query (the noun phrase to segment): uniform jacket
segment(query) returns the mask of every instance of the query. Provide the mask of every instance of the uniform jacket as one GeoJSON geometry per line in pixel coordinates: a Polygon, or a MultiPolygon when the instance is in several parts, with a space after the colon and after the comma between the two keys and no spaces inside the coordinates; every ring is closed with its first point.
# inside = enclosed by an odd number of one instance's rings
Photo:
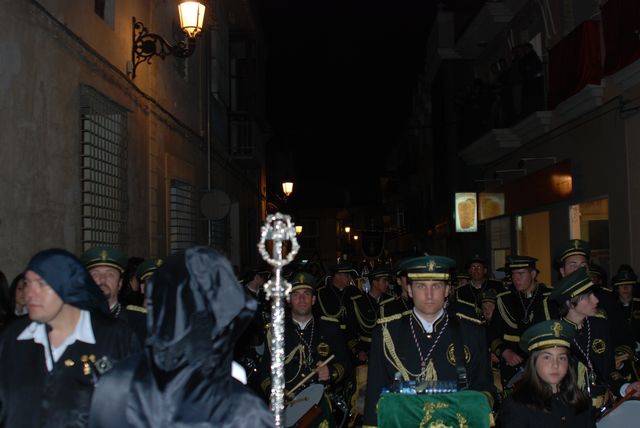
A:
{"type": "Polygon", "coordinates": [[[85,364],[82,360],[94,356],[96,361],[106,357],[112,364],[139,350],[140,346],[132,331],[122,322],[111,318],[100,312],[92,313],[91,321],[96,343],[92,344],[77,341],[67,348],[50,373],[47,369],[42,345],[30,340],[16,340],[17,336],[32,322],[28,317],[10,325],[4,333],[2,351],[0,358],[0,427],[48,427],[55,428],[86,427],[88,422],[91,398],[99,375],[94,366],[85,364]]]}
{"type": "MultiPolygon", "coordinates": [[[[296,385],[315,368],[319,362],[323,361],[333,354],[334,358],[328,365],[331,376],[330,386],[335,386],[344,380],[346,376],[350,375],[352,369],[348,352],[336,319],[325,317],[314,317],[301,331],[288,315],[285,322],[285,388],[289,390],[296,385]]],[[[261,386],[263,392],[268,397],[271,384],[271,371],[270,334],[268,334],[268,346],[262,361],[260,370],[261,386]]],[[[308,383],[318,382],[317,377],[313,377],[308,383]]]]}
{"type": "MultiPolygon", "coordinates": [[[[421,371],[420,351],[424,358],[435,343],[430,359],[434,365],[436,380],[456,382],[457,376],[454,343],[450,324],[446,317],[457,316],[445,314],[434,323],[434,332],[427,334],[413,312],[405,315],[397,315],[380,319],[373,333],[371,351],[369,361],[363,425],[377,426],[377,403],[383,388],[390,387],[397,373],[402,377],[408,374],[408,380],[415,380],[421,371]],[[421,348],[419,352],[413,332],[421,348]]],[[[470,389],[485,392],[493,398],[495,391],[491,374],[490,361],[483,327],[467,319],[459,319],[460,338],[463,344],[470,389]]]]}
{"type": "Polygon", "coordinates": [[[540,427],[549,428],[595,428],[595,423],[590,409],[576,415],[572,410],[568,408],[558,399],[553,399],[551,403],[551,411],[547,412],[535,409],[516,401],[509,397],[502,404],[498,420],[501,428],[536,428],[540,427]]]}

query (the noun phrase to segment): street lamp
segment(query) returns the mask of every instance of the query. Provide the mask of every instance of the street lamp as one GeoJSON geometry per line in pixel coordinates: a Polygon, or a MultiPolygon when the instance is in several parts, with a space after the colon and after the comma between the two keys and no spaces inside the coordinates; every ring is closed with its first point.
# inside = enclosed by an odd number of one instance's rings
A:
{"type": "Polygon", "coordinates": [[[294,183],[292,182],[282,182],[282,189],[285,196],[285,198],[287,198],[292,194],[293,190],[294,183]]]}
{"type": "Polygon", "coordinates": [[[348,234],[352,231],[351,230],[350,226],[345,226],[344,229],[345,233],[348,234]]]}
{"type": "Polygon", "coordinates": [[[196,37],[202,32],[206,7],[202,2],[182,0],[178,5],[179,16],[180,20],[180,27],[188,38],[187,42],[180,41],[173,45],[169,43],[161,36],[152,32],[151,34],[142,21],[137,21],[135,17],[132,18],[133,25],[132,38],[133,42],[131,56],[131,62],[132,66],[131,75],[132,80],[136,77],[136,69],[139,64],[143,62],[151,63],[151,59],[155,56],[159,56],[163,61],[166,56],[171,55],[182,58],[190,57],[195,50],[196,37]]]}
{"type": "Polygon", "coordinates": [[[295,225],[295,229],[296,235],[300,235],[301,234],[303,230],[303,226],[301,225],[295,225]]]}

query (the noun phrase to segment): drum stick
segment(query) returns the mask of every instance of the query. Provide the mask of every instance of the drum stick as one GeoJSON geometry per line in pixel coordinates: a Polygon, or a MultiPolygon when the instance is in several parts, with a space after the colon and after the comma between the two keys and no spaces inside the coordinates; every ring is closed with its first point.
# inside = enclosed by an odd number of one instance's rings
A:
{"type": "Polygon", "coordinates": [[[332,355],[322,362],[310,373],[304,378],[287,393],[288,396],[291,396],[295,390],[297,390],[300,386],[304,385],[307,381],[317,374],[317,371],[322,367],[329,363],[335,356],[335,354],[332,354],[332,355]]]}

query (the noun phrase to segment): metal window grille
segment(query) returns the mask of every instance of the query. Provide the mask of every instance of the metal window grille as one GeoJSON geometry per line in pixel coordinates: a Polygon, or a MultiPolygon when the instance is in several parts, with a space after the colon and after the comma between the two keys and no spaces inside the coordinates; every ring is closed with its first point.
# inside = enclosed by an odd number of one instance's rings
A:
{"type": "Polygon", "coordinates": [[[80,96],[81,140],[81,180],[82,202],[82,241],[84,249],[97,245],[109,245],[124,248],[127,220],[127,209],[128,203],[126,190],[127,178],[127,115],[125,109],[90,87],[82,86],[80,96]]]}
{"type": "Polygon", "coordinates": [[[189,184],[173,178],[170,185],[170,209],[169,213],[170,219],[170,251],[171,253],[191,247],[196,244],[196,223],[195,192],[193,187],[189,184]]]}
{"type": "Polygon", "coordinates": [[[228,223],[228,216],[223,219],[219,220],[211,220],[210,234],[209,241],[209,245],[214,248],[223,252],[228,250],[227,246],[228,242],[228,232],[229,228],[228,223]]]}

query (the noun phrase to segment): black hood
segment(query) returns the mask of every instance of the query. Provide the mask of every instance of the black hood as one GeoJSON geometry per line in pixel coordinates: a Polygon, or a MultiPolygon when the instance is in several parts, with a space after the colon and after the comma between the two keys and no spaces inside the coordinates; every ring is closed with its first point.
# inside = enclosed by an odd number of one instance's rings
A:
{"type": "Polygon", "coordinates": [[[107,301],[103,293],[94,281],[84,266],[74,255],[63,249],[53,249],[42,251],[33,256],[29,262],[25,271],[33,271],[43,278],[61,299],[65,303],[80,309],[89,310],[97,309],[109,314],[107,301]]]}
{"type": "Polygon", "coordinates": [[[155,367],[163,371],[172,371],[186,365],[204,365],[217,368],[216,372],[221,376],[230,373],[234,344],[251,319],[257,307],[257,302],[247,296],[237,279],[230,263],[222,254],[208,247],[195,247],[170,256],[155,273],[148,285],[148,307],[147,320],[149,333],[146,345],[155,367]]]}

